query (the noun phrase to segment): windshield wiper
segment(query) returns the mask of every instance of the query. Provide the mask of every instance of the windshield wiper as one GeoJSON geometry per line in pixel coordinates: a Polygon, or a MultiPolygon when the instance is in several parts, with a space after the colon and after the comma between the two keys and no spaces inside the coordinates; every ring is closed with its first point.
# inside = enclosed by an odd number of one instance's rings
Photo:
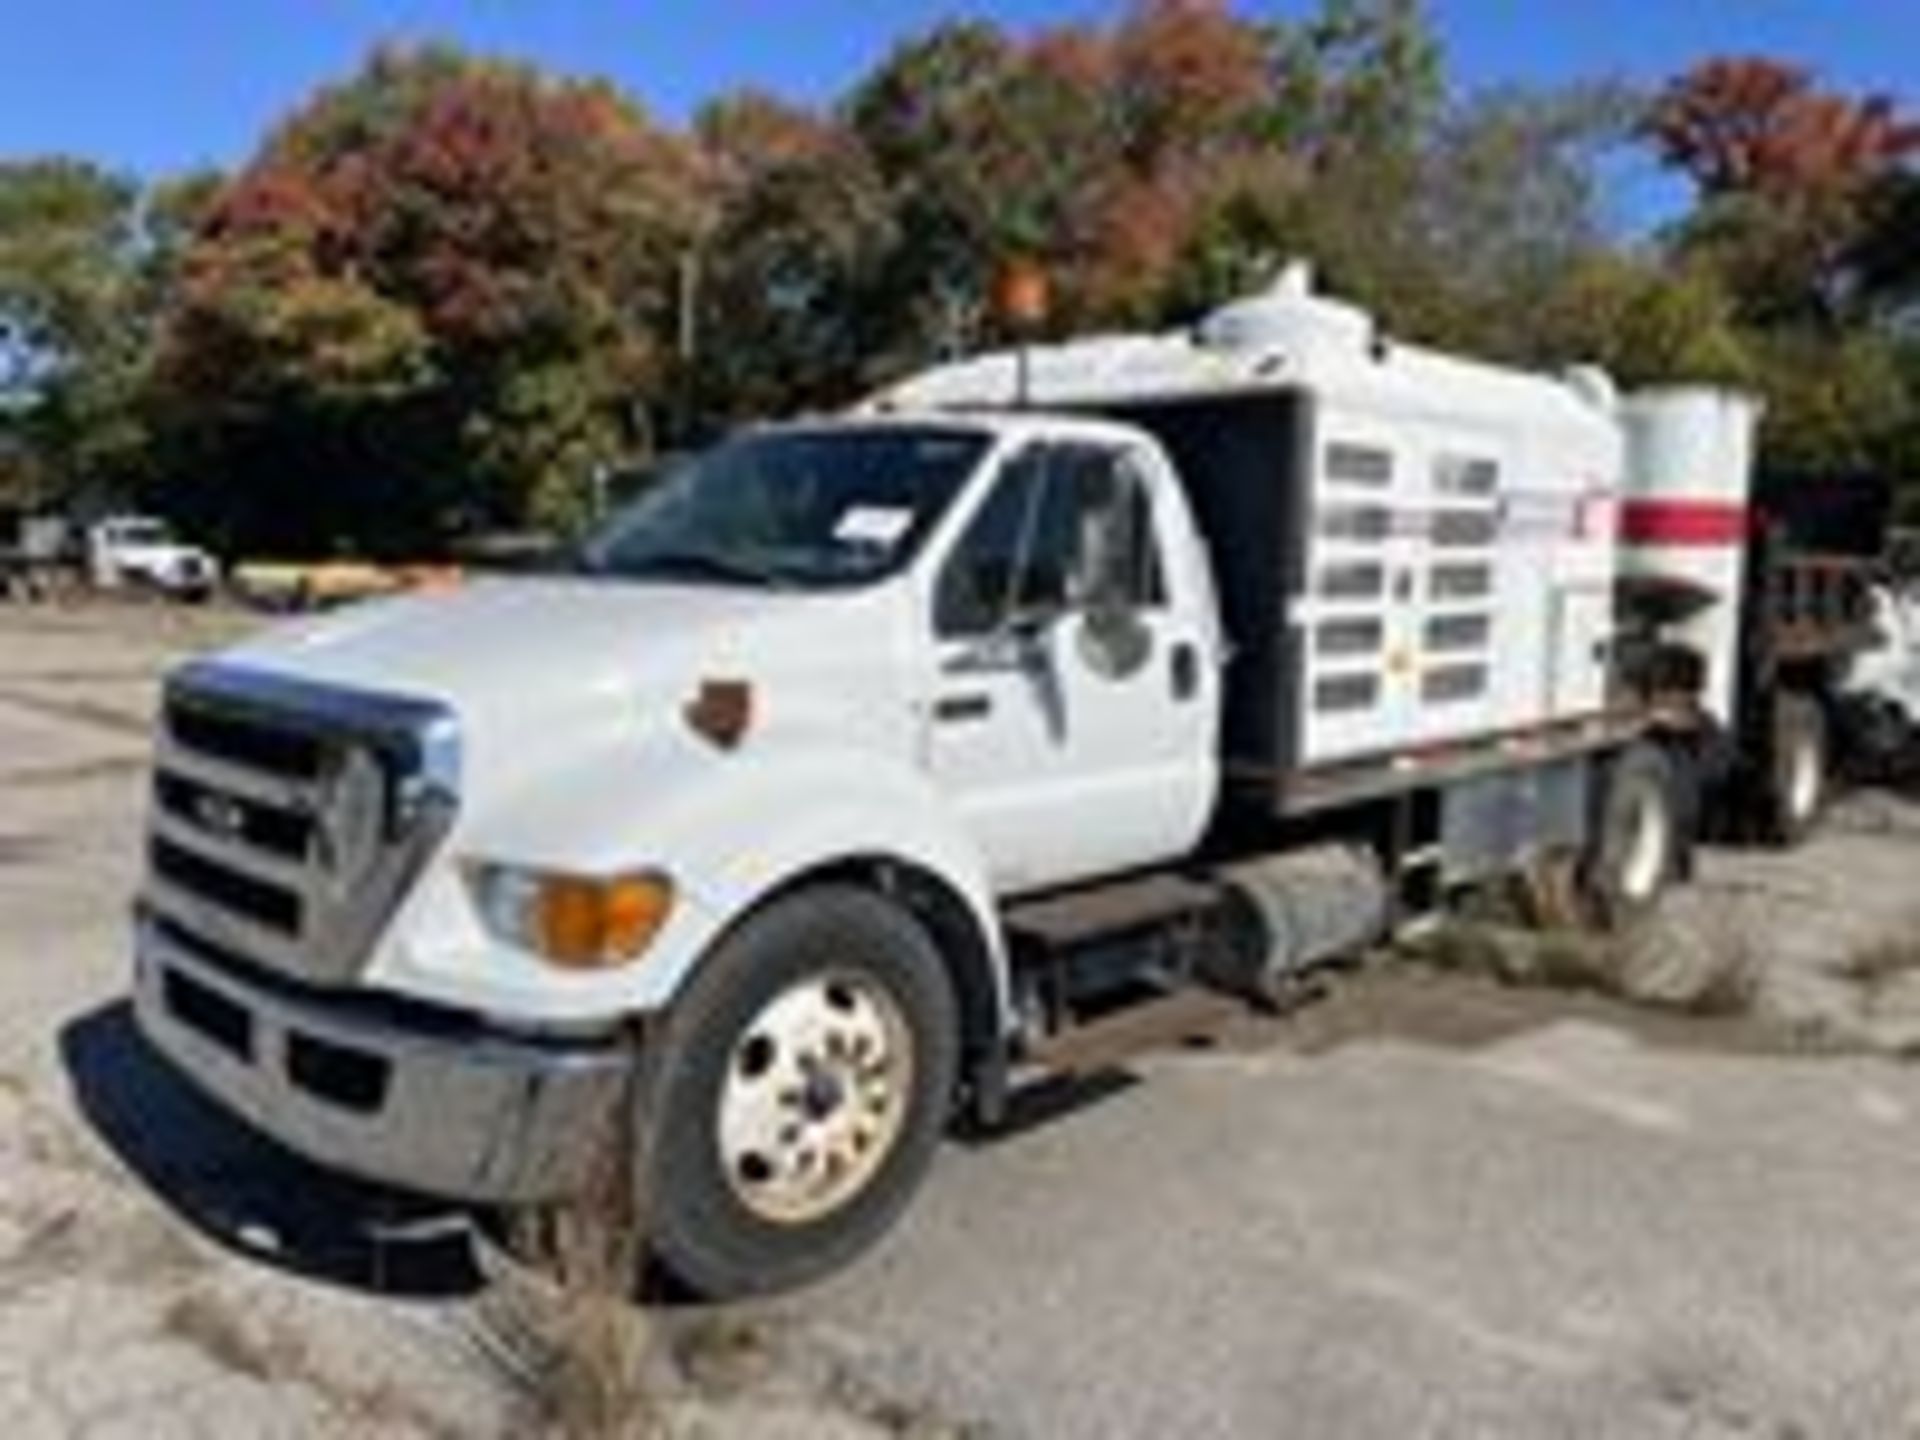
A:
{"type": "Polygon", "coordinates": [[[611,564],[606,568],[614,573],[637,577],[658,574],[717,579],[724,582],[743,583],[776,590],[791,588],[792,579],[773,568],[738,556],[718,552],[689,550],[664,552],[647,556],[630,565],[611,564]]]}

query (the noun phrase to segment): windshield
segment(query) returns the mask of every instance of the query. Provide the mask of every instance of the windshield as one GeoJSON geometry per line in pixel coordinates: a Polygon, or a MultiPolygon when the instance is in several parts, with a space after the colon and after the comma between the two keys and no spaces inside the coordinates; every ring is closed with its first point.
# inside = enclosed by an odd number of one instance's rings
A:
{"type": "Polygon", "coordinates": [[[589,571],[627,578],[663,578],[804,588],[858,585],[892,574],[908,562],[979,462],[990,442],[975,429],[885,426],[778,430],[746,434],[681,465],[610,522],[584,553],[589,571]]]}
{"type": "Polygon", "coordinates": [[[113,538],[118,542],[133,545],[156,546],[170,543],[169,534],[164,525],[158,521],[141,519],[118,522],[112,529],[113,538]]]}

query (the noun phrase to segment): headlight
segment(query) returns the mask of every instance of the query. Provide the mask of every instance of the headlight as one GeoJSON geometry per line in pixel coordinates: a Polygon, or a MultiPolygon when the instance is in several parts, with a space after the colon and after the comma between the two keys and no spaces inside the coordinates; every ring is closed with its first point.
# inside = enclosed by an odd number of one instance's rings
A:
{"type": "Polygon", "coordinates": [[[608,877],[580,876],[483,863],[470,869],[469,878],[475,904],[487,929],[497,937],[567,970],[590,970],[617,967],[639,959],[670,915],[675,898],[671,880],[653,871],[608,877]]]}

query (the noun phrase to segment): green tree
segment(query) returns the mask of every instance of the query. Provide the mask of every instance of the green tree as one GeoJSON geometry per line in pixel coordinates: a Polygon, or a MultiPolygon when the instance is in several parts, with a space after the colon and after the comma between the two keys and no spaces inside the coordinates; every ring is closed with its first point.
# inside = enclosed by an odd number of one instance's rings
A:
{"type": "Polygon", "coordinates": [[[0,163],[0,385],[9,395],[33,390],[107,340],[116,324],[135,228],[137,193],[133,184],[79,160],[51,159],[0,163]]]}
{"type": "Polygon", "coordinates": [[[142,452],[143,437],[135,400],[144,353],[141,314],[139,195],[133,183],[76,160],[48,159],[0,164],[0,413],[6,414],[16,488],[52,491],[125,479],[119,471],[142,452]]]}
{"type": "Polygon", "coordinates": [[[1805,327],[1761,332],[1751,342],[1757,357],[1758,387],[1768,406],[1762,423],[1762,447],[1768,465],[1810,476],[1881,470],[1898,455],[1902,435],[1915,418],[1914,392],[1897,343],[1884,334],[1862,329],[1837,336],[1823,329],[1805,327]]]}
{"type": "Polygon", "coordinates": [[[718,219],[700,264],[700,336],[696,382],[701,411],[708,424],[845,403],[869,384],[873,366],[892,338],[884,291],[899,235],[887,189],[859,138],[825,118],[760,97],[742,95],[704,112],[698,128],[720,177],[718,219]]]}
{"type": "Polygon", "coordinates": [[[1843,326],[1858,316],[1862,287],[1858,263],[1876,220],[1886,219],[1877,202],[1899,187],[1920,147],[1920,126],[1885,95],[1852,96],[1821,88],[1807,69],[1760,57],[1727,57],[1706,61],[1670,82],[1649,114],[1646,132],[1665,161],[1694,180],[1700,202],[1676,233],[1678,246],[1727,273],[1747,315],[1758,324],[1843,326]]]}
{"type": "Polygon", "coordinates": [[[1902,338],[1903,315],[1919,272],[1908,227],[1920,209],[1913,197],[1920,128],[1890,97],[1829,91],[1807,69],[1763,57],[1737,56],[1708,60],[1669,82],[1649,114],[1645,132],[1664,161],[1694,181],[1697,205],[1673,229],[1668,242],[1676,263],[1714,272],[1734,306],[1757,386],[1768,405],[1762,440],[1767,463],[1809,473],[1897,465],[1912,454],[1916,378],[1902,338]]]}
{"type": "Polygon", "coordinates": [[[693,146],[657,128],[609,86],[553,80],[530,69],[435,49],[382,51],[350,81],[323,91],[286,121],[205,211],[168,316],[163,381],[190,440],[236,491],[224,498],[240,532],[256,543],[304,546],[337,536],[374,549],[414,547],[450,530],[523,521],[571,524],[586,498],[588,472],[632,449],[635,407],[662,389],[682,259],[711,225],[705,175],[693,146]]]}
{"type": "Polygon", "coordinates": [[[1163,0],[1138,5],[1105,37],[1104,110],[1113,116],[1121,147],[1086,188],[1082,228],[1070,259],[1078,302],[1069,313],[1084,324],[1137,325],[1184,317],[1264,278],[1275,267],[1268,245],[1286,225],[1301,173],[1293,157],[1273,142],[1267,123],[1273,101],[1270,36],[1216,0],[1163,0]]]}
{"type": "Polygon", "coordinates": [[[977,338],[980,303],[990,281],[994,253],[1005,246],[1005,229],[1021,223],[1003,217],[1008,158],[997,152],[997,104],[1017,65],[1013,44],[997,28],[981,23],[951,23],[903,44],[855,88],[845,105],[846,121],[874,159],[904,232],[913,237],[894,257],[888,284],[892,309],[903,329],[899,345],[910,357],[969,345],[977,338]]]}
{"type": "Polygon", "coordinates": [[[1276,25],[1272,32],[1276,94],[1271,123],[1284,141],[1305,151],[1323,172],[1354,164],[1409,164],[1438,114],[1446,96],[1443,50],[1422,0],[1324,0],[1318,12],[1300,21],[1276,25]]]}
{"type": "Polygon", "coordinates": [[[1424,144],[1418,191],[1412,207],[1421,249],[1428,255],[1428,288],[1453,298],[1444,332],[1434,337],[1476,352],[1526,363],[1556,359],[1559,339],[1541,330],[1540,316],[1571,275],[1611,252],[1613,242],[1606,211],[1607,163],[1629,144],[1645,100],[1625,86],[1602,82],[1547,90],[1501,89],[1449,106],[1424,144]]]}
{"type": "Polygon", "coordinates": [[[990,340],[995,332],[982,303],[996,271],[1011,257],[1042,263],[1054,280],[1053,324],[1060,330],[1154,323],[1185,307],[1203,287],[1237,269],[1255,247],[1249,234],[1299,175],[1299,167],[1272,135],[1273,60],[1268,33],[1218,0],[1142,0],[1109,27],[1063,27],[1022,43],[989,26],[948,25],[904,44],[853,92],[845,113],[880,168],[899,221],[890,307],[903,316],[901,360],[990,340]]]}
{"type": "Polygon", "coordinates": [[[1281,228],[1294,250],[1313,260],[1327,285],[1369,307],[1393,332],[1430,340],[1449,340],[1459,328],[1458,307],[1432,245],[1419,206],[1428,141],[1441,118],[1446,94],[1441,47],[1422,0],[1325,0],[1317,12],[1297,22],[1277,24],[1272,31],[1274,86],[1267,128],[1303,169],[1307,178],[1281,228]]]}
{"type": "Polygon", "coordinates": [[[1737,324],[1734,302],[1713,270],[1698,266],[1673,265],[1654,255],[1609,251],[1595,251],[1566,268],[1540,296],[1530,315],[1531,341],[1538,363],[1597,363],[1625,386],[1683,383],[1716,384],[1753,389],[1759,377],[1750,339],[1737,324]]]}
{"type": "Polygon", "coordinates": [[[916,363],[935,353],[968,347],[993,336],[992,317],[984,304],[999,268],[1014,257],[1047,263],[1058,284],[1057,320],[1062,326],[1090,321],[1101,307],[1089,264],[1125,191],[1123,148],[1126,138],[1116,90],[1119,72],[1108,35],[1098,32],[1057,31],[1023,47],[992,26],[953,23],[906,42],[854,90],[845,107],[846,119],[879,169],[902,237],[890,263],[888,310],[898,318],[895,363],[916,363]]]}

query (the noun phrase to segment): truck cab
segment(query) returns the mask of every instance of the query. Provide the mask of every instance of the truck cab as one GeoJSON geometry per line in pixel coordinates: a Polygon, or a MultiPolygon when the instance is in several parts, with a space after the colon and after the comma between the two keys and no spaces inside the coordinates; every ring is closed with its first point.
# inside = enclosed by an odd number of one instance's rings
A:
{"type": "Polygon", "coordinates": [[[1163,862],[1191,851],[1212,813],[1219,780],[1216,750],[1222,650],[1206,556],[1167,458],[1149,436],[1123,426],[1061,420],[1001,420],[1002,441],[930,562],[916,593],[915,638],[924,644],[921,764],[980,853],[995,895],[1007,898],[1163,862]]]}
{"type": "Polygon", "coordinates": [[[1216,807],[1222,646],[1206,555],[1164,452],[1138,429],[1071,417],[998,415],[854,420],[756,429],[681,468],[588,545],[578,574],[377,603],[279,629],[172,676],[164,706],[140,932],[140,1015],[146,1032],[184,1071],[243,1116],[314,1158],[364,1175],[471,1199],[525,1203],[562,1196],[582,1183],[642,1016],[661,1055],[721,1053],[723,1074],[692,1079],[710,1126],[686,1140],[666,1121],[675,1174],[705,1177],[692,1213],[724,1200],[751,1261],[686,1240],[679,1265],[714,1290],[756,1286],[792,1270],[768,1254],[822,1253],[819,1224],[849,1224],[836,1195],[869,1194],[869,1225],[919,1167],[949,1103],[1015,1022],[999,909],[1012,898],[1181,858],[1197,845],[1216,807]],[[771,926],[785,955],[832,953],[833,967],[787,978],[759,957],[771,926]],[[696,1016],[709,988],[727,1005],[758,1004],[724,1040],[696,1016]]]}

